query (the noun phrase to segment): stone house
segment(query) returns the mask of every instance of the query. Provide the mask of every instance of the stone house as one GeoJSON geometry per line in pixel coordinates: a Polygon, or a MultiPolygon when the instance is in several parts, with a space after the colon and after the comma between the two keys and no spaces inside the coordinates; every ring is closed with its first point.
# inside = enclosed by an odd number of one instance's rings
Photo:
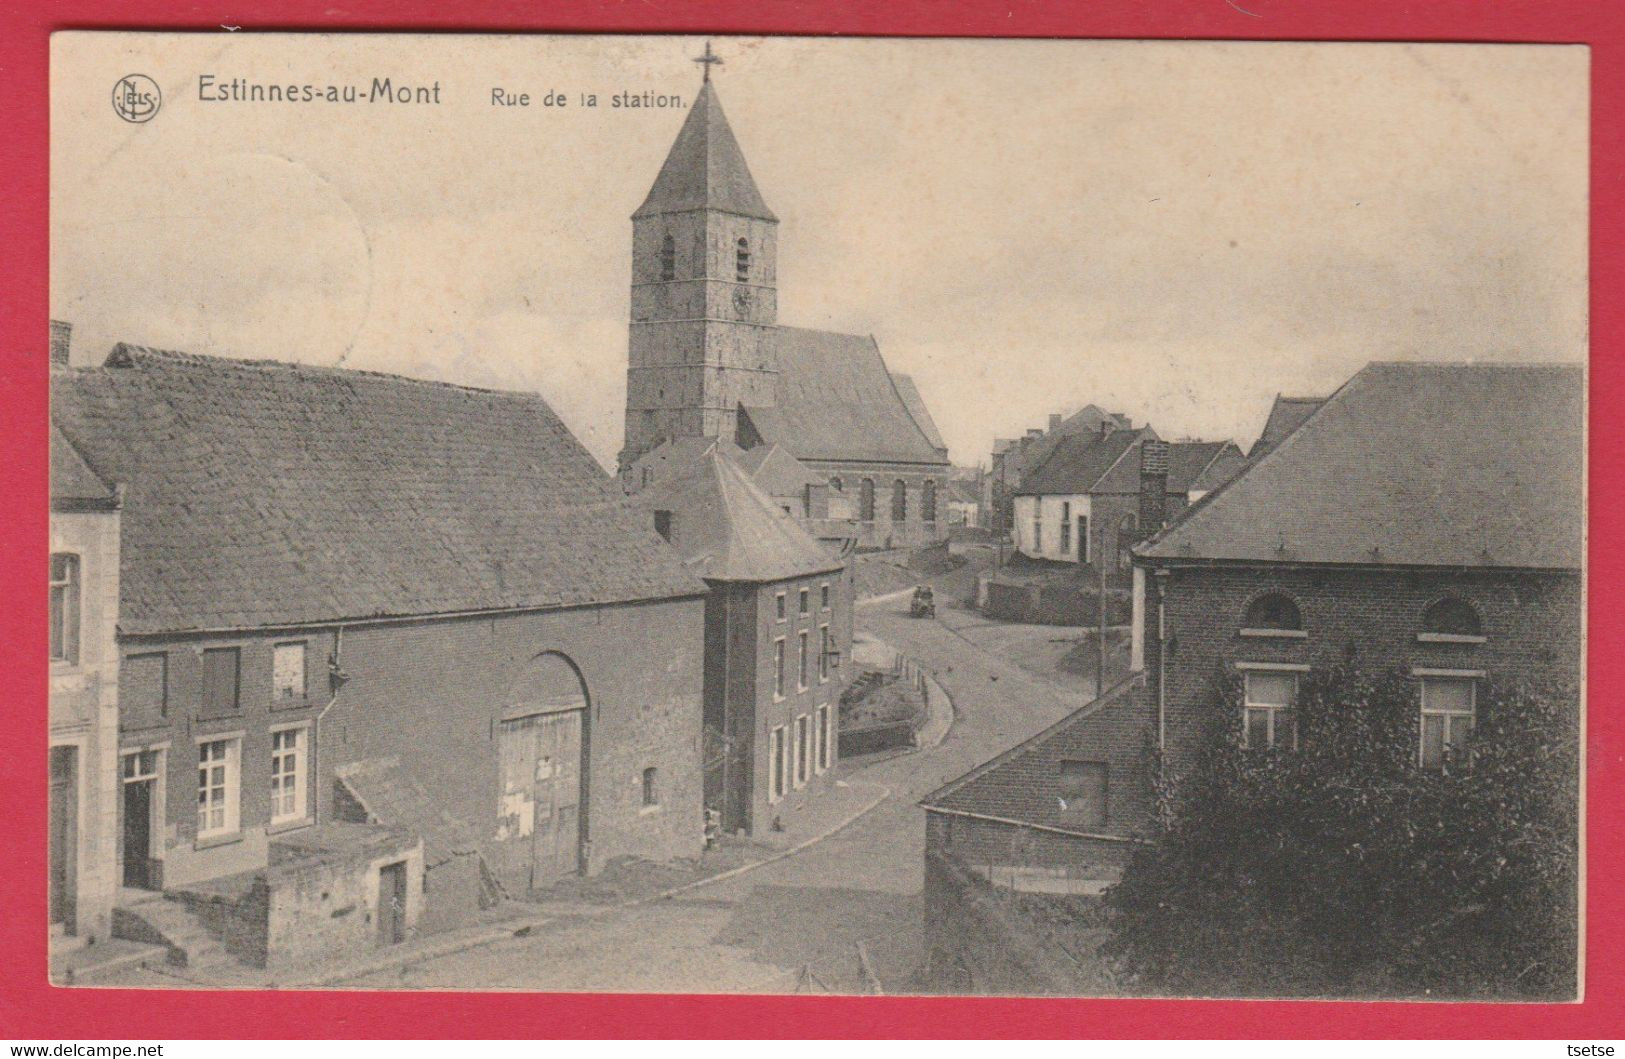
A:
{"type": "Polygon", "coordinates": [[[705,612],[705,802],[726,833],[761,833],[795,814],[832,786],[838,754],[838,705],[843,685],[841,659],[850,658],[853,629],[854,582],[845,553],[813,539],[800,524],[753,484],[735,449],[719,440],[693,459],[686,473],[673,473],[637,496],[650,512],[652,523],[709,587],[705,612]]]}
{"type": "Polygon", "coordinates": [[[624,446],[618,463],[623,474],[648,452],[675,438],[725,438],[748,450],[776,444],[826,483],[835,520],[856,519],[860,547],[911,547],[946,537],[946,518],[938,497],[950,473],[946,448],[912,379],[890,373],[874,337],[789,327],[777,321],[777,219],[761,196],[711,83],[704,83],[645,201],[633,215],[631,311],[624,446]]]}
{"type": "Polygon", "coordinates": [[[118,705],[119,653],[117,642],[122,491],[97,475],[68,440],[53,427],[50,438],[49,595],[49,763],[48,898],[52,953],[109,938],[117,884],[118,705]]]}
{"type": "Polygon", "coordinates": [[[119,604],[120,873],[127,894],[164,893],[127,911],[132,933],[184,934],[175,905],[224,931],[227,952],[258,963],[321,947],[298,924],[331,919],[330,949],[396,942],[425,924],[450,924],[501,892],[515,896],[622,856],[661,860],[696,854],[703,841],[700,753],[704,584],[688,572],[540,398],[355,371],[211,358],[118,345],[102,366],[55,371],[52,420],[96,475],[126,484],[119,604]],[[354,885],[308,889],[297,882],[343,869],[354,885]],[[442,875],[424,894],[424,870],[442,875]]]}

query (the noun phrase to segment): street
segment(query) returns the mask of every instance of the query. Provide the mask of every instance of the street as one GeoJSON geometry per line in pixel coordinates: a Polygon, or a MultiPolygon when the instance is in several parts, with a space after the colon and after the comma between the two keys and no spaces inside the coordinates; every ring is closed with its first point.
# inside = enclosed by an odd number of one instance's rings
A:
{"type": "MultiPolygon", "coordinates": [[[[558,904],[556,916],[526,935],[342,983],[354,987],[695,992],[867,992],[876,978],[885,991],[907,991],[920,961],[923,815],[916,802],[929,791],[1045,727],[1090,698],[1086,681],[1070,685],[1029,673],[949,628],[961,614],[944,607],[941,620],[910,620],[906,597],[859,604],[858,626],[930,668],[955,703],[956,722],[939,747],[868,764],[843,765],[843,778],[884,785],[893,792],[882,803],[839,832],[789,857],[654,903],[626,906],[558,904]]],[[[1033,637],[1061,636],[1061,630],[1031,627],[1033,637]]]]}

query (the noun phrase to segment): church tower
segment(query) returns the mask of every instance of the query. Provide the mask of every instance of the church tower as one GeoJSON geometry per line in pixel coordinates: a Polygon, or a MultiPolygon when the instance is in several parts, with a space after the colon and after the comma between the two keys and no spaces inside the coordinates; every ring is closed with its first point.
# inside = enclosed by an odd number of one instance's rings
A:
{"type": "Polygon", "coordinates": [[[735,436],[738,407],[775,404],[776,252],[777,221],[758,190],[708,77],[713,58],[707,46],[706,79],[644,203],[633,215],[630,336],[624,447],[619,458],[622,469],[668,438],[735,436]]]}

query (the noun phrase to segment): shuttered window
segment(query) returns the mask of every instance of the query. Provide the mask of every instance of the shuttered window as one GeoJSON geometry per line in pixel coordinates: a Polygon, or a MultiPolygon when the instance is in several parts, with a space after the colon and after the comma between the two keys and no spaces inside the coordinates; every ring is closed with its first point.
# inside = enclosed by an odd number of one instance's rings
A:
{"type": "Polygon", "coordinates": [[[122,664],[120,710],[127,718],[136,720],[161,718],[167,714],[168,675],[166,653],[159,652],[126,656],[122,664]]]}
{"type": "Polygon", "coordinates": [[[237,710],[239,703],[239,648],[207,648],[202,655],[202,680],[203,706],[206,711],[218,711],[237,710]]]}

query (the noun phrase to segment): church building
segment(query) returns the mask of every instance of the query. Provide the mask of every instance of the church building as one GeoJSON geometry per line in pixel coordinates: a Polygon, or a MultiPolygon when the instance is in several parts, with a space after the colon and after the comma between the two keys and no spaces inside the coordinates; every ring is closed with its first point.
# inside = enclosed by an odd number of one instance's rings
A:
{"type": "Polygon", "coordinates": [[[633,215],[631,312],[623,474],[661,443],[686,438],[724,438],[747,450],[776,444],[829,483],[828,509],[802,516],[816,522],[849,522],[843,534],[826,525],[809,525],[816,537],[851,536],[863,547],[899,547],[931,542],[947,535],[946,509],[940,498],[950,475],[947,451],[913,382],[888,370],[874,337],[783,326],[778,322],[776,274],[779,222],[759,192],[708,76],[644,202],[633,215]]]}

